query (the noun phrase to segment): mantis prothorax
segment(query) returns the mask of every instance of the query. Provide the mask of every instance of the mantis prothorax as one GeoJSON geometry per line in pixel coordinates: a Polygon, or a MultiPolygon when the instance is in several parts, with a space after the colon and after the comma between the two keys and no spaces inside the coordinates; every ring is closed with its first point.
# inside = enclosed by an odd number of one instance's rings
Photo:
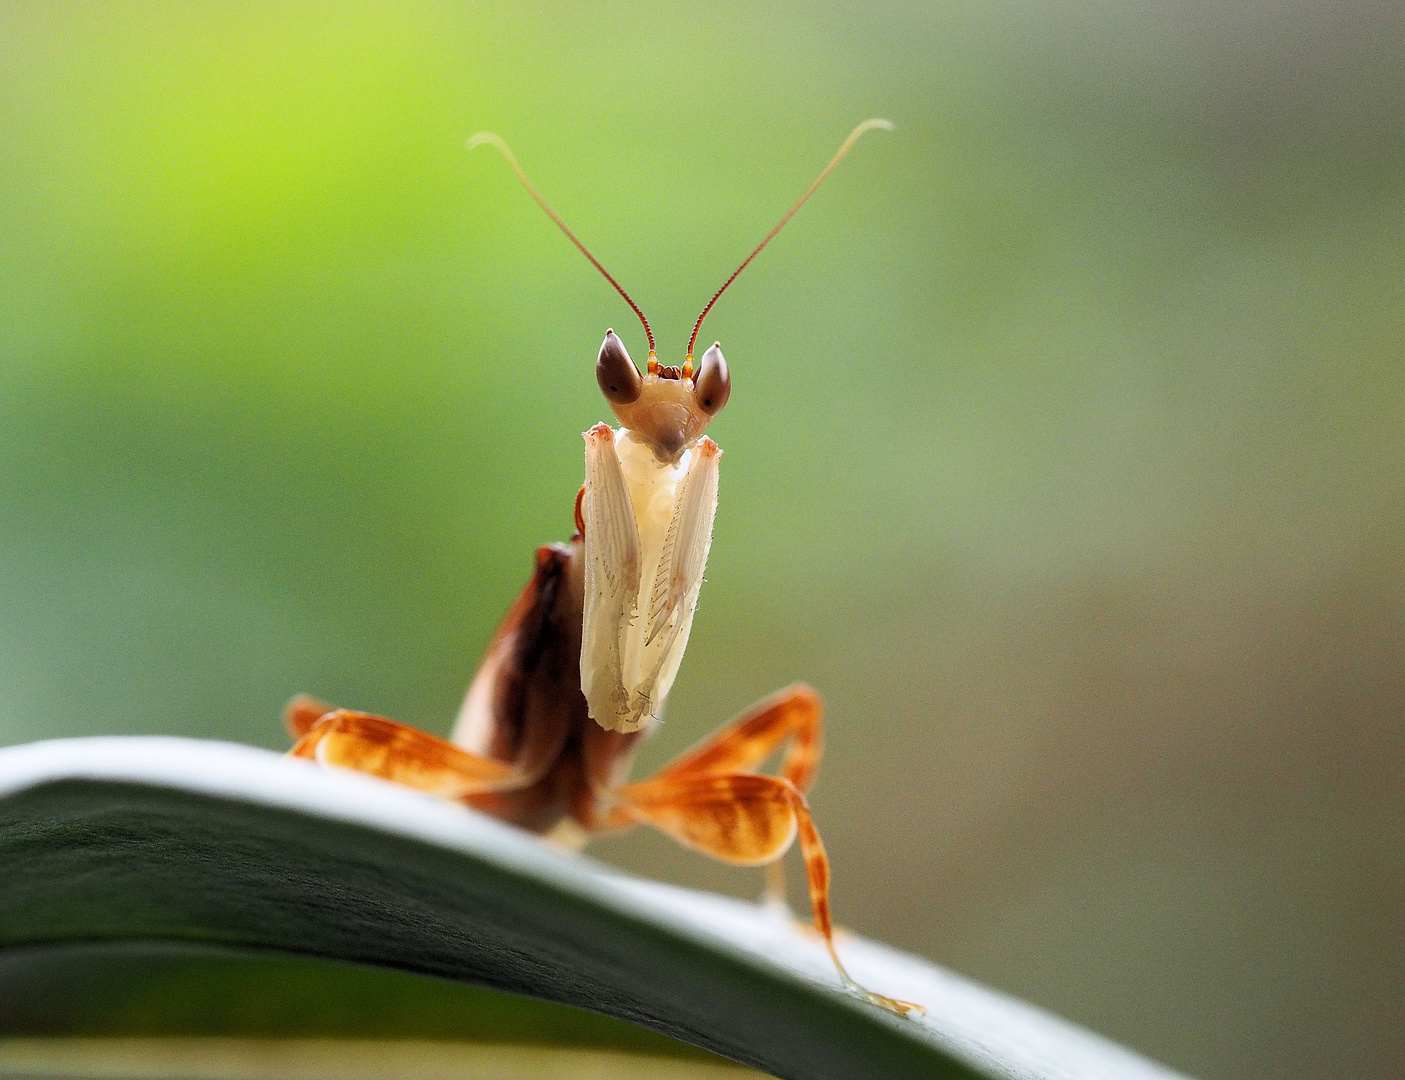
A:
{"type": "MultiPolygon", "coordinates": [[[[776,866],[798,835],[805,864],[814,922],[846,986],[876,1004],[903,1014],[918,1007],[865,990],[849,977],[835,949],[829,903],[829,863],[804,796],[820,761],[822,704],[812,689],[796,684],[758,703],[646,781],[625,782],[633,752],[658,721],[687,643],[711,541],[721,450],[702,432],[729,399],[730,377],[719,343],[708,348],[695,366],[693,350],[703,321],[717,299],[795,213],[864,132],[889,122],[871,119],[856,127],[818,177],[710,300],[696,321],[682,366],[661,366],[646,316],[540,195],[504,141],[489,132],[473,136],[468,145],[490,144],[500,151],[531,196],[628,303],[643,324],[650,348],[646,370],[641,375],[615,331],[608,329],[596,361],[597,382],[621,427],[599,423],[585,433],[585,483],[576,499],[576,533],[570,543],[539,547],[532,578],[506,615],[485,653],[448,741],[382,717],[330,707],[305,696],[292,700],[285,718],[296,741],[291,755],[372,774],[462,803],[570,846],[639,824],[649,824],[689,847],[731,864],[776,866]],[[778,777],[757,773],[764,760],[785,746],[778,777]]],[[[783,878],[771,872],[768,889],[778,899],[783,878]]]]}

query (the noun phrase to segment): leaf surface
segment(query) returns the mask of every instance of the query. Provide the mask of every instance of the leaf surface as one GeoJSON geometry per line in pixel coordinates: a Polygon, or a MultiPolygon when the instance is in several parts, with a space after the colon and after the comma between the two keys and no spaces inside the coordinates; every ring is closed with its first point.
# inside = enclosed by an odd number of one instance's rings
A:
{"type": "MultiPolygon", "coordinates": [[[[752,904],[631,878],[466,809],[361,775],[328,770],[249,747],[192,740],[138,737],[61,740],[0,750],[0,1015],[18,1015],[11,1004],[55,972],[55,963],[151,966],[154,949],[216,963],[301,957],[441,979],[538,1000],[454,1037],[484,1042],[540,1044],[552,1032],[557,1050],[672,1055],[681,1064],[689,1052],[607,1021],[572,1023],[561,1005],[612,1018],[790,1080],[850,1077],[957,1077],[1162,1080],[1178,1075],[1062,1020],[921,960],[852,936],[839,945],[854,976],[876,990],[925,1004],[925,1018],[901,1019],[843,992],[820,944],[752,904]]],[[[46,1034],[10,1021],[0,1021],[2,1035],[46,1034]]],[[[7,1057],[31,1044],[0,1041],[0,1075],[7,1057]]],[[[286,1021],[264,1024],[270,1034],[293,1035],[286,1021]]],[[[425,1035],[393,1024],[382,1036],[425,1035]]],[[[700,1076],[714,1065],[693,1054],[700,1076]]]]}

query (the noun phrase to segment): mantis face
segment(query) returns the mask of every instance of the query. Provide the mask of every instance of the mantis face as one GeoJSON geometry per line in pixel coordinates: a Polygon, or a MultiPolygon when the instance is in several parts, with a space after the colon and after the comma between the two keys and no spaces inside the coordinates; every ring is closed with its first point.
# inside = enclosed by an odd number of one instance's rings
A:
{"type": "Polygon", "coordinates": [[[715,415],[724,407],[730,394],[730,376],[718,342],[713,344],[705,353],[695,374],[690,357],[681,368],[661,365],[651,357],[646,375],[641,376],[620,339],[609,329],[601,347],[596,366],[597,383],[622,426],[648,445],[660,463],[676,463],[683,452],[692,447],[715,415]]]}

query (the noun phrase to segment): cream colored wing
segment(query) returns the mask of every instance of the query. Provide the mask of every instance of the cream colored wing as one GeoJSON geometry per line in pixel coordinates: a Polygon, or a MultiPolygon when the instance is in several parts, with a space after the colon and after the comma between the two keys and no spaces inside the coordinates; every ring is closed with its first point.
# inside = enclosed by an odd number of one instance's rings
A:
{"type": "Polygon", "coordinates": [[[580,665],[583,691],[592,717],[606,730],[632,729],[629,725],[629,697],[622,680],[621,638],[634,619],[640,576],[639,534],[631,498],[614,445],[614,432],[603,422],[585,433],[586,479],[582,510],[585,525],[584,548],[584,611],[580,665]]]}
{"type": "Polygon", "coordinates": [[[670,525],[648,595],[646,618],[626,646],[625,685],[631,691],[630,706],[633,722],[637,724],[647,716],[657,716],[675,678],[688,641],[710,545],[717,501],[720,450],[712,440],[703,438],[694,449],[688,471],[679,487],[670,525]]]}
{"type": "Polygon", "coordinates": [[[678,493],[676,505],[654,579],[649,602],[646,646],[652,644],[664,628],[678,621],[673,619],[681,603],[691,594],[692,604],[683,615],[690,622],[710,547],[717,502],[720,450],[711,439],[703,438],[694,451],[690,466],[678,493]]]}

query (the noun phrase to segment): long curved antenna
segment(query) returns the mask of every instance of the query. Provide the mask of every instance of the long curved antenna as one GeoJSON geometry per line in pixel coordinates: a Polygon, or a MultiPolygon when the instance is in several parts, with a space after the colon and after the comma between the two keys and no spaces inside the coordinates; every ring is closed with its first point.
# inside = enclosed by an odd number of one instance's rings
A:
{"type": "Polygon", "coordinates": [[[613,277],[591,253],[553,209],[530,180],[505,141],[494,133],[484,131],[476,134],[467,141],[469,151],[482,144],[488,144],[497,149],[514,172],[528,193],[566,236],[619,293],[641,321],[645,330],[651,359],[656,355],[655,340],[648,322],[642,311],[613,277]]]}
{"type": "Polygon", "coordinates": [[[895,126],[888,120],[875,118],[864,121],[853,129],[834,156],[796,202],[782,217],[759,244],[715,293],[698,318],[689,341],[687,353],[687,363],[691,365],[695,343],[704,319],[718,299],[747,266],[769,243],[796,213],[865,132],[874,128],[880,128],[891,131],[895,126]]]}

